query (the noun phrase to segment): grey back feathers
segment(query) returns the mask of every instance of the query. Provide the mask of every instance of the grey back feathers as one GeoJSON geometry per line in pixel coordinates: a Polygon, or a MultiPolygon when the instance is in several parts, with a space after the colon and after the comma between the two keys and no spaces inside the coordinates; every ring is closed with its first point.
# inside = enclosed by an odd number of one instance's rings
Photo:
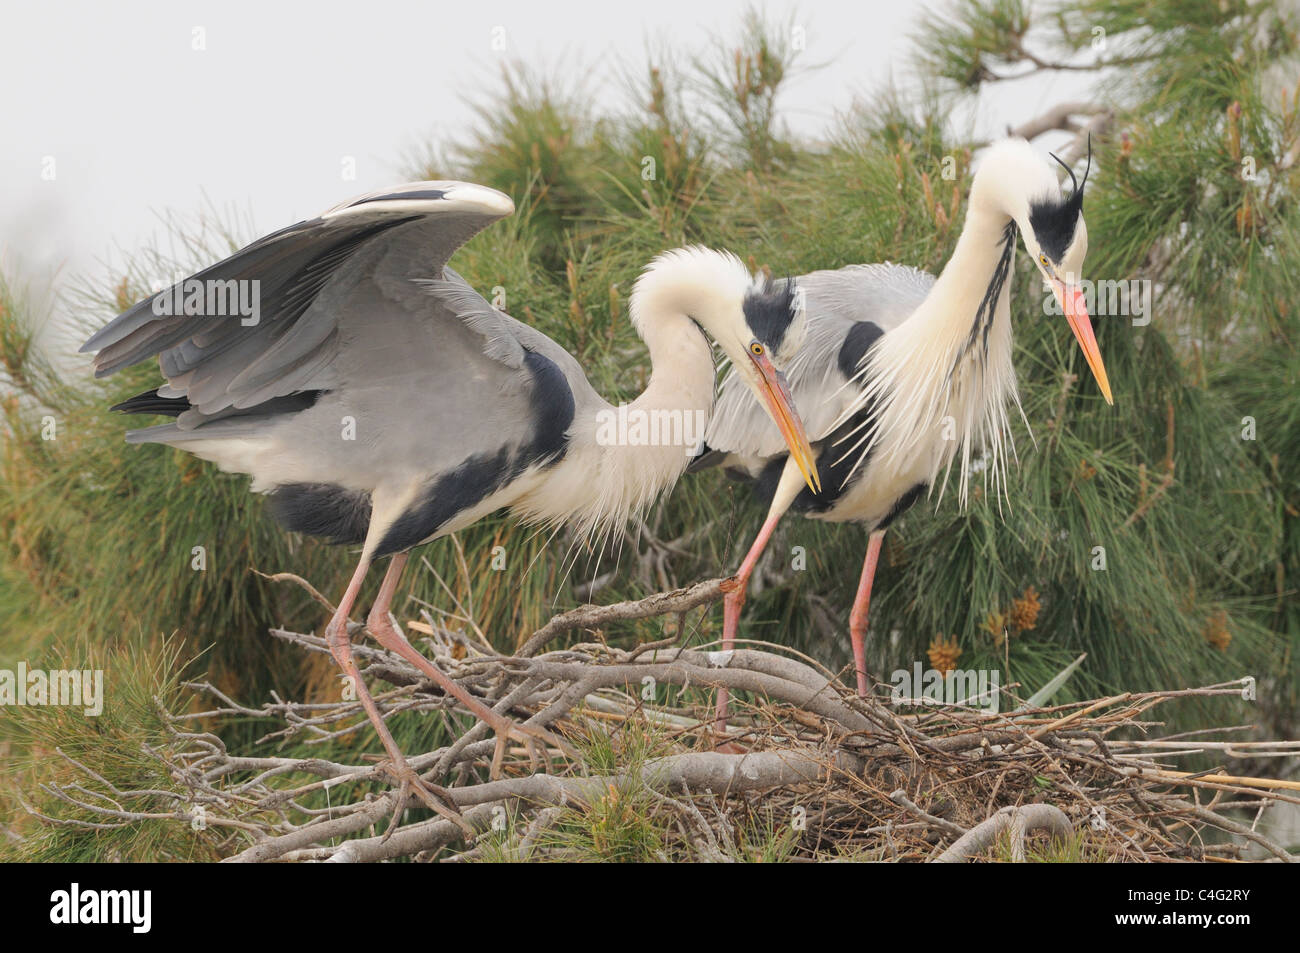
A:
{"type": "Polygon", "coordinates": [[[542,332],[509,316],[491,305],[457,273],[449,267],[445,267],[443,278],[415,279],[414,284],[442,303],[468,328],[483,337],[483,355],[512,368],[523,368],[528,352],[541,353],[557,364],[572,383],[583,388],[585,396],[595,400],[600,399],[591,388],[577,359],[542,332]]]}

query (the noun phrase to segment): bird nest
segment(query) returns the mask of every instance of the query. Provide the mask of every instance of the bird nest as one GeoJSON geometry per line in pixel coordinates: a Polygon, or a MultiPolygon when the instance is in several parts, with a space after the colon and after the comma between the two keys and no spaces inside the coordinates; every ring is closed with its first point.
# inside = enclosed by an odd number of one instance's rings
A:
{"type": "MultiPolygon", "coordinates": [[[[375,695],[390,718],[404,711],[436,711],[467,727],[451,744],[408,754],[411,765],[455,811],[449,819],[399,795],[380,762],[235,755],[209,727],[214,719],[274,721],[267,743],[291,736],[326,741],[368,729],[356,701],[239,703],[205,681],[187,685],[210,708],[166,715],[168,743],[150,750],[174,781],[174,790],[127,790],[88,770],[73,784],[48,787],[75,817],[37,816],[46,822],[104,828],[164,817],[212,831],[222,855],[233,861],[312,861],[572,859],[965,861],[1041,859],[1155,861],[1296,859],[1262,832],[1266,812],[1278,803],[1300,804],[1300,783],[1214,770],[1191,773],[1172,767],[1189,754],[1210,753],[1235,762],[1296,755],[1300,743],[1219,740],[1243,728],[1163,736],[1157,709],[1174,699],[1242,694],[1250,680],[1175,691],[1131,693],[1057,706],[1027,705],[1001,689],[1012,710],[998,713],[960,705],[900,706],[880,697],[856,698],[834,674],[778,646],[747,647],[727,653],[698,651],[678,644],[685,612],[718,599],[729,583],[715,580],[636,602],[582,607],[554,618],[510,657],[429,624],[409,624],[426,635],[423,648],[450,676],[526,729],[545,728],[561,745],[537,742],[532,734],[495,738],[402,660],[364,644],[356,648],[369,682],[391,686],[375,695]],[[542,651],[563,635],[660,615],[678,618],[665,639],[625,651],[598,640],[542,651]],[[720,686],[748,697],[724,736],[714,731],[708,702],[720,686]]],[[[311,652],[328,652],[317,636],[278,630],[272,633],[311,652]]]]}

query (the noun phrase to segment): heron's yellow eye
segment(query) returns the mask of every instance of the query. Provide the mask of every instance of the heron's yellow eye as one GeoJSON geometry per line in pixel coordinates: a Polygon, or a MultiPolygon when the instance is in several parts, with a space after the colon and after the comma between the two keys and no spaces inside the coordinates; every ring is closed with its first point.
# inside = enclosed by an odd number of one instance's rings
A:
{"type": "Polygon", "coordinates": [[[750,347],[751,353],[757,356],[762,356],[764,353],[764,349],[763,345],[756,341],[751,343],[750,347]]]}
{"type": "Polygon", "coordinates": [[[1039,260],[1040,264],[1045,268],[1050,268],[1049,262],[1045,254],[1040,253],[1039,260]]]}

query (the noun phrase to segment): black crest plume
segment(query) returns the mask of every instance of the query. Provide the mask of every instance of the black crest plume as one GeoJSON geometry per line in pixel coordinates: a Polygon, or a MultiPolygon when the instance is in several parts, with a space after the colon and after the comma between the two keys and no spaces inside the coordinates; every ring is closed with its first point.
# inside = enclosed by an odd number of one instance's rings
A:
{"type": "Polygon", "coordinates": [[[1087,164],[1082,183],[1078,180],[1072,169],[1055,154],[1050,154],[1070,175],[1073,188],[1071,195],[1065,199],[1054,198],[1032,202],[1030,212],[1030,224],[1040,246],[1049,257],[1059,263],[1072,242],[1082,208],[1083,195],[1091,166],[1091,138],[1089,133],[1088,142],[1087,164]]]}
{"type": "Polygon", "coordinates": [[[1077,179],[1071,167],[1065,163],[1054,153],[1048,154],[1061,165],[1070,176],[1073,190],[1071,198],[1077,193],[1080,198],[1079,203],[1081,208],[1082,192],[1090,173],[1092,152],[1091,145],[1091,135],[1089,131],[1087,138],[1087,161],[1082,185],[1077,179]]]}

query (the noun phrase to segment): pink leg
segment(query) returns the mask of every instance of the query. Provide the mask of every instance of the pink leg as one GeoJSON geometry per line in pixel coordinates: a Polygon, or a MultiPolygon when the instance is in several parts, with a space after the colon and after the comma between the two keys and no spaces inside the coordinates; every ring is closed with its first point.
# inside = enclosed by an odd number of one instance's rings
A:
{"type": "Polygon", "coordinates": [[[435,788],[422,781],[410,767],[387,727],[377,705],[366,687],[355,662],[347,630],[348,616],[355,602],[369,566],[369,560],[363,559],[358,566],[334,614],[326,628],[326,638],[331,654],[344,673],[350,678],[356,694],[380,738],[391,763],[390,772],[400,785],[396,811],[393,820],[394,825],[400,816],[408,794],[413,792],[431,809],[468,830],[468,825],[453,807],[444,806],[435,796],[435,788]]]}
{"type": "Polygon", "coordinates": [[[450,695],[458,700],[472,713],[491,727],[501,738],[530,736],[565,749],[563,743],[546,731],[517,724],[507,717],[494,711],[445,674],[413,647],[402,632],[394,623],[390,615],[391,604],[400,578],[408,559],[408,553],[401,553],[393,557],[383,580],[375,603],[367,619],[367,629],[383,647],[405,659],[450,695]]]}
{"type": "MultiPolygon", "coordinates": [[[[737,633],[740,614],[746,599],[748,581],[782,514],[775,513],[769,515],[735,576],[735,587],[724,596],[724,624],[722,646],[724,651],[732,651],[737,633]]],[[[729,691],[725,688],[718,688],[715,718],[715,730],[722,733],[727,727],[729,691]]]]}
{"type": "Polygon", "coordinates": [[[858,695],[864,698],[868,692],[866,673],[864,637],[866,633],[871,591],[881,546],[885,531],[878,530],[870,533],[866,555],[861,578],[850,617],[850,632],[855,665],[858,695]]]}

